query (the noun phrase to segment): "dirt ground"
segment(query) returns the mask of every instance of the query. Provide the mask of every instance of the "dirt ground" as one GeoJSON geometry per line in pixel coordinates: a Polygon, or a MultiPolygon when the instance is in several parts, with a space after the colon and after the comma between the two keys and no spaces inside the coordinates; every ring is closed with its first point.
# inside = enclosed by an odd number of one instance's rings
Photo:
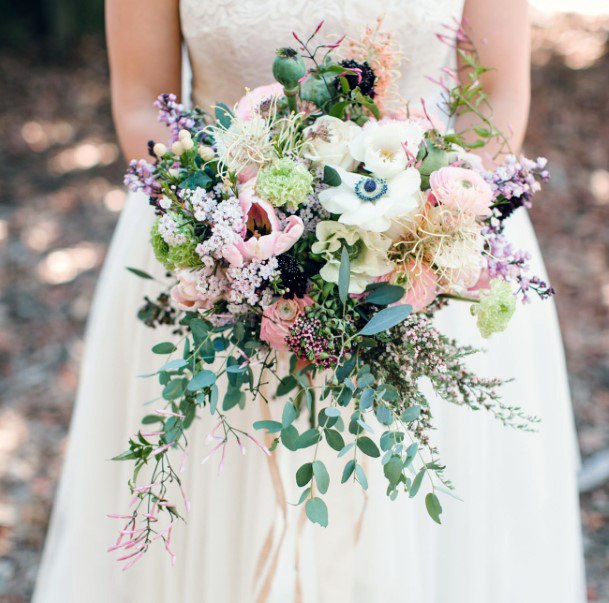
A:
{"type": "MultiPolygon", "coordinates": [[[[0,603],[23,603],[30,598],[60,467],[76,385],[85,321],[99,268],[125,196],[121,186],[123,168],[111,123],[106,60],[100,39],[87,39],[60,62],[40,52],[22,55],[0,52],[0,241],[0,372],[2,379],[0,415],[0,603]]],[[[544,155],[550,159],[552,179],[532,213],[553,285],[558,290],[557,302],[565,340],[581,451],[584,459],[595,452],[609,448],[609,227],[609,37],[609,19],[561,16],[539,21],[534,30],[533,106],[527,148],[529,156],[544,155]]],[[[609,483],[581,498],[590,601],[609,601],[609,483]]]]}

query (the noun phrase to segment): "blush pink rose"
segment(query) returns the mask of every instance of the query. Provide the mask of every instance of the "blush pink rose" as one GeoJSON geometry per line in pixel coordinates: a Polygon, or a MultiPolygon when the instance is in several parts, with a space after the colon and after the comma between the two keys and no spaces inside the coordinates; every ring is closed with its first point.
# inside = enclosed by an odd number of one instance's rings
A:
{"type": "Polygon", "coordinates": [[[241,235],[242,239],[231,245],[227,245],[222,252],[225,259],[232,265],[238,267],[242,266],[245,261],[254,259],[259,260],[266,260],[273,256],[279,255],[290,249],[300,238],[304,231],[304,225],[300,217],[294,216],[289,216],[282,227],[272,204],[256,196],[254,192],[253,181],[249,181],[240,187],[239,198],[244,215],[246,224],[241,235]]]}
{"type": "MultiPolygon", "coordinates": [[[[426,308],[437,296],[437,285],[438,279],[436,274],[428,265],[416,265],[414,261],[409,264],[407,273],[406,274],[408,281],[405,294],[402,299],[391,305],[411,305],[413,312],[418,312],[426,308]]],[[[377,278],[377,282],[393,282],[396,277],[396,271],[377,278]]]]}
{"type": "Polygon", "coordinates": [[[303,314],[306,307],[312,305],[314,302],[307,294],[301,298],[295,297],[289,299],[282,297],[264,310],[261,325],[260,338],[277,350],[289,351],[285,341],[294,322],[303,314]]]}
{"type": "Polygon", "coordinates": [[[179,282],[170,290],[170,296],[175,307],[184,311],[210,310],[220,298],[222,290],[222,283],[224,279],[221,268],[217,267],[215,275],[210,275],[206,269],[198,270],[182,269],[176,270],[176,276],[179,282]],[[216,292],[212,294],[202,294],[196,285],[202,276],[204,279],[211,278],[216,280],[217,285],[213,290],[216,292]]]}
{"type": "Polygon", "coordinates": [[[493,201],[493,193],[489,184],[476,172],[472,170],[453,166],[442,168],[431,174],[430,181],[431,190],[438,203],[452,209],[480,216],[491,216],[491,205],[493,201]]]}
{"type": "Polygon", "coordinates": [[[170,295],[174,306],[179,309],[185,311],[190,311],[205,310],[210,308],[208,301],[200,298],[196,285],[198,276],[197,272],[186,269],[181,269],[176,272],[178,282],[171,290],[170,295]]]}
{"type": "Polygon", "coordinates": [[[239,100],[236,107],[236,115],[241,119],[246,121],[251,119],[254,115],[256,110],[261,103],[274,97],[282,97],[284,93],[282,84],[277,83],[256,87],[239,100]]]}

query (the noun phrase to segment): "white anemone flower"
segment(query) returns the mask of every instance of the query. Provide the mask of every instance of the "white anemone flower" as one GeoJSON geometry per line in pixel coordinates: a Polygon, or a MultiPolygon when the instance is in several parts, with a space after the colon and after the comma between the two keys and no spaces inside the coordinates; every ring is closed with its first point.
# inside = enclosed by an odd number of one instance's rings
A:
{"type": "Polygon", "coordinates": [[[337,166],[332,166],[341,177],[341,185],[323,190],[319,194],[319,200],[324,209],[340,216],[338,222],[358,227],[364,230],[379,232],[387,231],[392,225],[391,218],[408,214],[417,208],[419,204],[420,174],[415,168],[402,169],[396,176],[387,180],[369,175],[364,175],[348,172],[337,166]]]}
{"type": "Polygon", "coordinates": [[[416,155],[423,140],[425,129],[419,120],[405,120],[383,119],[379,121],[369,121],[362,128],[359,134],[350,141],[349,149],[354,159],[364,163],[364,167],[378,177],[388,179],[395,176],[405,169],[416,155]]]}

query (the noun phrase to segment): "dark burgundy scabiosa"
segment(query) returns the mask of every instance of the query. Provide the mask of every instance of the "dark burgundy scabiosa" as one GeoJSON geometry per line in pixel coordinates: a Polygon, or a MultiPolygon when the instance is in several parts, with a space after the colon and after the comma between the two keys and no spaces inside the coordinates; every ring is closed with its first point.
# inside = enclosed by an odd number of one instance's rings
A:
{"type": "MultiPolygon", "coordinates": [[[[344,60],[339,63],[347,70],[354,70],[354,72],[349,72],[343,76],[347,81],[351,90],[359,87],[362,93],[372,98],[375,96],[375,90],[376,76],[370,65],[366,62],[360,63],[354,60],[344,60]]],[[[338,77],[334,83],[340,93],[341,85],[338,77]]]]}
{"type": "Polygon", "coordinates": [[[302,297],[307,293],[307,276],[302,270],[296,259],[292,255],[286,254],[277,255],[278,269],[280,273],[281,284],[288,290],[283,296],[290,299],[295,296],[302,297]]]}

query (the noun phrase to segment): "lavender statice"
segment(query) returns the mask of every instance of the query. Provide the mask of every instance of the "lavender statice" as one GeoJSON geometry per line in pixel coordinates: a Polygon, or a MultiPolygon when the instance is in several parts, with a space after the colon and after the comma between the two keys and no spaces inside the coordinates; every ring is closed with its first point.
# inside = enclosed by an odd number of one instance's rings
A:
{"type": "Polygon", "coordinates": [[[124,185],[132,192],[142,192],[149,196],[155,196],[160,194],[161,188],[154,175],[154,166],[143,159],[131,161],[124,177],[124,185]]]}
{"type": "Polygon", "coordinates": [[[487,172],[486,179],[490,184],[497,199],[494,209],[496,218],[501,221],[505,220],[519,207],[531,208],[531,197],[541,189],[540,180],[546,183],[549,179],[549,173],[546,168],[547,160],[541,156],[534,161],[522,156],[508,155],[504,163],[492,172],[487,172]]]}

